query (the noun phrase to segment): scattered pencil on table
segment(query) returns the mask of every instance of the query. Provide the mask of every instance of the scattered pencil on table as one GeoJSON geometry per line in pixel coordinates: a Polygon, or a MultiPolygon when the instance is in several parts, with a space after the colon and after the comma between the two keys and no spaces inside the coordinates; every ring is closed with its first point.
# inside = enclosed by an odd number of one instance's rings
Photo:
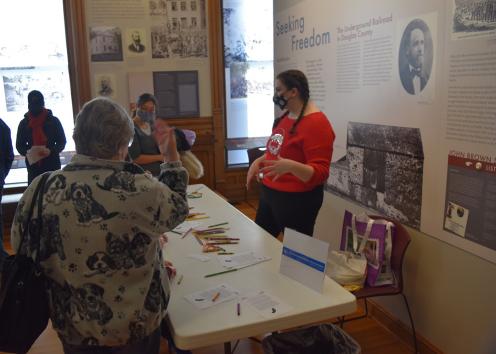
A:
{"type": "Polygon", "coordinates": [[[182,235],[180,232],[172,230],[169,231],[175,234],[182,235]]]}
{"type": "Polygon", "coordinates": [[[218,292],[213,296],[212,301],[213,302],[214,302],[219,298],[220,294],[220,292],[218,292]]]}
{"type": "Polygon", "coordinates": [[[183,275],[180,275],[180,276],[177,282],[177,285],[180,285],[183,279],[183,275]]]}
{"type": "Polygon", "coordinates": [[[210,245],[218,245],[235,244],[239,244],[239,241],[235,241],[225,240],[226,241],[219,240],[215,240],[217,241],[209,241],[205,244],[210,245]]]}
{"type": "Polygon", "coordinates": [[[232,255],[235,253],[233,252],[219,252],[218,255],[232,255]]]}
{"type": "Polygon", "coordinates": [[[233,269],[229,269],[224,271],[208,274],[204,276],[206,278],[215,276],[228,273],[233,272],[238,270],[238,268],[231,268],[233,269]]]}
{"type": "Polygon", "coordinates": [[[186,237],[193,229],[194,228],[190,228],[180,237],[182,238],[186,237]]]}
{"type": "Polygon", "coordinates": [[[237,316],[240,316],[241,312],[240,305],[240,303],[237,303],[237,316]]]}
{"type": "Polygon", "coordinates": [[[241,240],[238,238],[222,237],[214,236],[216,237],[204,237],[205,239],[211,241],[209,240],[215,241],[213,240],[218,240],[233,241],[237,241],[241,240]]]}
{"type": "Polygon", "coordinates": [[[230,223],[227,222],[223,222],[221,223],[208,226],[208,228],[210,228],[226,225],[230,223]]]}
{"type": "Polygon", "coordinates": [[[194,235],[195,238],[200,245],[203,246],[203,243],[197,235],[194,235]]]}

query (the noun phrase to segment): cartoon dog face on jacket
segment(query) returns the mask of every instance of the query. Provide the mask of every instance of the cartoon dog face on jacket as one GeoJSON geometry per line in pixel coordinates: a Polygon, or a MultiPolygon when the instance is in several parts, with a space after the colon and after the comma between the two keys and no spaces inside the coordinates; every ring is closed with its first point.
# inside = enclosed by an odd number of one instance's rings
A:
{"type": "Polygon", "coordinates": [[[94,271],[93,275],[94,274],[102,274],[117,269],[115,263],[109,255],[104,252],[96,252],[87,259],[86,264],[90,270],[94,271]]]}
{"type": "Polygon", "coordinates": [[[134,263],[135,267],[139,267],[145,265],[146,261],[145,257],[148,247],[147,247],[151,242],[151,238],[144,233],[139,232],[134,235],[130,245],[130,256],[134,263]]]}
{"type": "Polygon", "coordinates": [[[109,219],[117,215],[117,212],[112,213],[108,213],[103,206],[93,198],[91,186],[83,183],[75,182],[70,185],[69,192],[69,197],[73,203],[78,216],[78,222],[82,225],[88,225],[92,222],[98,222],[109,219]]]}
{"type": "Polygon", "coordinates": [[[106,253],[111,259],[114,263],[116,269],[130,269],[133,265],[133,261],[130,257],[130,243],[128,234],[120,235],[116,235],[110,232],[106,236],[106,253]]]}
{"type": "Polygon", "coordinates": [[[52,254],[57,253],[57,254],[61,260],[65,260],[66,257],[63,246],[62,237],[60,230],[59,216],[52,214],[42,215],[43,223],[43,231],[41,235],[40,250],[40,261],[48,259],[52,254]]]}
{"type": "Polygon", "coordinates": [[[66,181],[66,177],[60,174],[48,178],[47,185],[45,195],[44,195],[47,202],[57,205],[60,205],[65,198],[66,181]]]}
{"type": "Polygon", "coordinates": [[[135,186],[135,177],[132,173],[124,171],[117,171],[105,178],[103,186],[99,184],[96,184],[102,189],[111,191],[116,192],[124,192],[128,194],[133,194],[138,192],[135,186]]]}
{"type": "Polygon", "coordinates": [[[104,289],[96,284],[86,283],[82,287],[75,289],[76,299],[78,304],[77,308],[80,317],[86,320],[96,320],[99,325],[104,325],[112,319],[113,314],[109,306],[103,300],[104,289]]]}

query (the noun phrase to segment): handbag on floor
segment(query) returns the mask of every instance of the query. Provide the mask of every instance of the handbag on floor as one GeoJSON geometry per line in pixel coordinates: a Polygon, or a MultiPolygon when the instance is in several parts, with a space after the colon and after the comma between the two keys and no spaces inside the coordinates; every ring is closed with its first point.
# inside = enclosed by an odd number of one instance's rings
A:
{"type": "Polygon", "coordinates": [[[0,289],[0,351],[18,353],[26,353],[48,324],[49,312],[45,279],[38,261],[40,246],[40,239],[43,225],[41,216],[44,185],[50,174],[46,172],[41,178],[35,190],[28,214],[22,233],[22,238],[16,255],[9,256],[5,261],[1,276],[0,289]],[[20,254],[24,243],[28,241],[28,233],[31,240],[37,240],[37,250],[34,261],[30,256],[20,254]],[[31,222],[35,203],[37,206],[38,215],[36,223],[31,222]]]}

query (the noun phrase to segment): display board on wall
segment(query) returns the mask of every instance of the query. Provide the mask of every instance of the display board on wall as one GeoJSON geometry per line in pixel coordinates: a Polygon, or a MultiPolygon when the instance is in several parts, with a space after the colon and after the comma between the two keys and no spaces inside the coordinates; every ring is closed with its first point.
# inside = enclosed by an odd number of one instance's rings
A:
{"type": "Polygon", "coordinates": [[[294,67],[305,72],[309,80],[312,98],[330,119],[336,133],[333,161],[326,190],[388,216],[451,244],[496,263],[496,0],[399,1],[395,0],[330,2],[323,0],[274,0],[275,73],[294,67]]]}
{"type": "MultiPolygon", "coordinates": [[[[177,113],[176,117],[201,115],[206,116],[211,115],[210,82],[210,63],[208,57],[207,19],[206,0],[171,1],[167,0],[128,0],[124,1],[104,0],[87,0],[86,5],[86,13],[91,77],[93,81],[93,96],[103,95],[112,98],[131,110],[139,94],[152,91],[135,91],[127,84],[140,73],[150,76],[152,72],[182,72],[193,71],[197,75],[195,91],[186,84],[179,85],[179,89],[188,91],[193,100],[192,102],[181,101],[176,103],[177,109],[167,111],[168,116],[177,113]]],[[[161,98],[167,106],[170,97],[161,98]]],[[[153,87],[153,83],[142,88],[153,87]]],[[[134,88],[140,88],[137,83],[134,88]]],[[[184,98],[187,92],[183,92],[184,98]]]]}

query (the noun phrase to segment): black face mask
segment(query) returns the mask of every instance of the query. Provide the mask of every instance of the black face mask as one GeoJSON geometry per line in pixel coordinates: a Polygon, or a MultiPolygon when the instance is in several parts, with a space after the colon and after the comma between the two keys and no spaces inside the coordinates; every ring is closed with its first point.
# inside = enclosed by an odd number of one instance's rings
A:
{"type": "Polygon", "coordinates": [[[284,96],[275,94],[273,97],[273,101],[275,105],[276,105],[282,110],[285,108],[288,102],[288,101],[284,96]]]}
{"type": "Polygon", "coordinates": [[[38,115],[43,111],[44,107],[40,105],[30,104],[29,103],[28,108],[30,112],[33,116],[37,116],[38,115]]]}

